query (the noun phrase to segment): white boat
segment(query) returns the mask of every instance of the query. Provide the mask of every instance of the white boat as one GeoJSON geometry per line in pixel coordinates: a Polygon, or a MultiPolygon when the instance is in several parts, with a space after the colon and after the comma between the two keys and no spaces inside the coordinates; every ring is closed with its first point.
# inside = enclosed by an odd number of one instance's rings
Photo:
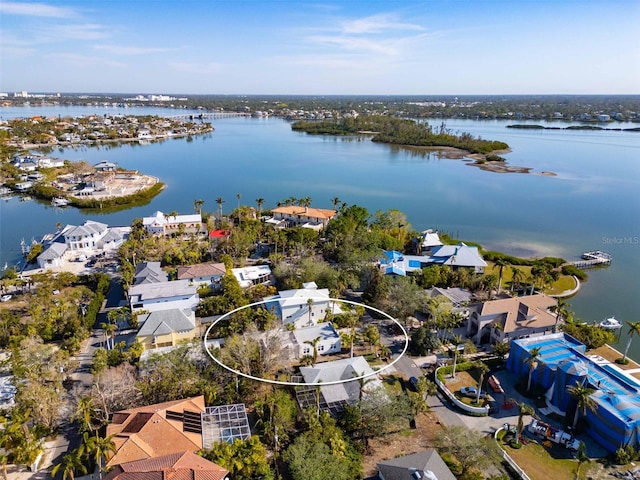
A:
{"type": "Polygon", "coordinates": [[[610,317],[605,319],[598,324],[599,327],[605,329],[618,329],[622,327],[622,324],[617,320],[613,317],[610,317]]]}
{"type": "Polygon", "coordinates": [[[67,206],[70,202],[66,198],[58,197],[54,197],[51,202],[52,206],[61,207],[67,206]]]}

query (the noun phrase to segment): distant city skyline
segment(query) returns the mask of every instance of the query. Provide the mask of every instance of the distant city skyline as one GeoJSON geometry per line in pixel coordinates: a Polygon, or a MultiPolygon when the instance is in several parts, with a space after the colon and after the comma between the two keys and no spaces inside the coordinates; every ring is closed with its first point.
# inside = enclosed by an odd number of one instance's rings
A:
{"type": "Polygon", "coordinates": [[[490,1],[441,0],[425,1],[282,1],[118,0],[17,2],[0,0],[0,92],[116,92],[136,94],[407,95],[575,94],[640,94],[640,2],[633,0],[554,1],[490,1]]]}

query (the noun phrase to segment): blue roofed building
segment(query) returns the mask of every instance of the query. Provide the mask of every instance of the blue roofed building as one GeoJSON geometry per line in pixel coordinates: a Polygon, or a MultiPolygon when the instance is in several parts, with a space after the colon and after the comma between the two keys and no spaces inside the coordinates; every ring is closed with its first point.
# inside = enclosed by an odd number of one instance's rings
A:
{"type": "Polygon", "coordinates": [[[572,419],[576,409],[576,402],[567,391],[567,387],[578,384],[596,390],[590,397],[598,407],[594,411],[588,410],[585,417],[586,432],[607,450],[613,453],[622,446],[629,445],[640,448],[640,381],[610,362],[597,355],[586,355],[586,346],[563,332],[540,337],[526,338],[512,341],[507,368],[524,378],[529,375],[529,367],[525,362],[531,355],[532,348],[540,348],[537,366],[532,373],[532,383],[544,389],[547,406],[556,413],[572,419]]]}

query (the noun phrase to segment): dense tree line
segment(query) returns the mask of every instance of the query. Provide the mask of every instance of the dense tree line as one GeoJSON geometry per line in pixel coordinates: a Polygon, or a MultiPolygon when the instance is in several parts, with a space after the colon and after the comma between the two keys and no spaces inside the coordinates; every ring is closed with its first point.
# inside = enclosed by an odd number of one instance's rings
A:
{"type": "Polygon", "coordinates": [[[331,121],[299,121],[292,124],[293,130],[316,134],[351,135],[365,132],[372,135],[372,141],[376,142],[419,147],[427,147],[444,146],[457,148],[474,153],[487,153],[497,150],[509,149],[508,144],[497,141],[490,141],[474,137],[467,133],[456,134],[449,130],[443,125],[438,129],[434,129],[426,123],[419,123],[412,120],[404,120],[383,115],[371,116],[361,116],[355,117],[349,117],[331,121]]]}

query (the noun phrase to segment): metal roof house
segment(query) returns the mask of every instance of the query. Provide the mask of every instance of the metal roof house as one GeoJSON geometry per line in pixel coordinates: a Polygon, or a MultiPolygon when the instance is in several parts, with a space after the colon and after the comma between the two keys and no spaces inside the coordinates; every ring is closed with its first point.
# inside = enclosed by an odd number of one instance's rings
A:
{"type": "Polygon", "coordinates": [[[594,393],[590,397],[597,405],[596,411],[586,410],[586,432],[610,452],[615,452],[620,446],[631,445],[636,448],[640,447],[640,380],[630,375],[610,362],[596,355],[586,355],[586,346],[563,332],[540,337],[526,338],[512,341],[507,364],[508,369],[523,377],[528,376],[529,370],[525,362],[533,348],[540,348],[538,366],[532,372],[532,383],[544,389],[547,406],[556,413],[572,419],[576,408],[576,400],[571,397],[567,391],[567,387],[578,384],[594,389],[594,393]]]}

